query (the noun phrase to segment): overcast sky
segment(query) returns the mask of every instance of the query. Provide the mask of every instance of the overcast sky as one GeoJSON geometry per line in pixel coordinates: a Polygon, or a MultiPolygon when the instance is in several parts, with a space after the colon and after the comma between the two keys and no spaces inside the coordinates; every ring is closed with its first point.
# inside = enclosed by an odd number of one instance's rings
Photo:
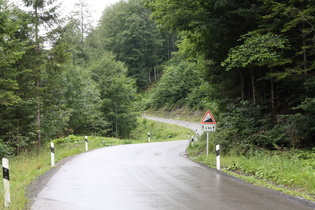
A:
{"type": "MultiPolygon", "coordinates": [[[[97,21],[100,19],[100,18],[104,9],[108,6],[112,4],[114,4],[120,1],[121,0],[83,0],[86,2],[91,6],[92,11],[92,15],[96,22],[97,21]]],[[[78,0],[58,0],[56,1],[62,3],[62,10],[64,11],[65,15],[70,13],[74,8],[74,4],[80,1],[78,0]]],[[[22,2],[22,0],[10,0],[8,1],[13,2],[17,5],[23,5],[22,2]]]]}
{"type": "MultiPolygon", "coordinates": [[[[100,18],[104,9],[108,6],[115,3],[121,1],[119,0],[85,0],[91,7],[92,11],[92,15],[97,22],[100,18]]],[[[62,2],[64,7],[62,8],[66,11],[73,11],[74,4],[80,1],[78,0],[59,0],[59,2],[62,2]]]]}

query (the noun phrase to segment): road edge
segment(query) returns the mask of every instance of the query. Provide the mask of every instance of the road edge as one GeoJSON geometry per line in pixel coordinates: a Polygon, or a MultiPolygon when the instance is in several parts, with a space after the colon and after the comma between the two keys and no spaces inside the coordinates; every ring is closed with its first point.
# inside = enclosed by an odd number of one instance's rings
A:
{"type": "Polygon", "coordinates": [[[26,196],[28,200],[28,202],[24,208],[25,210],[31,209],[31,207],[34,203],[37,196],[43,189],[51,179],[59,170],[65,163],[71,160],[78,155],[74,155],[74,156],[67,157],[61,160],[53,167],[46,172],[37,177],[31,184],[27,186],[26,192],[26,196]]]}
{"type": "Polygon", "coordinates": [[[210,167],[205,164],[198,162],[193,159],[189,157],[189,152],[188,154],[185,150],[185,157],[191,161],[211,171],[212,172],[230,179],[237,182],[244,184],[245,184],[254,188],[257,189],[267,192],[272,193],[270,194],[276,195],[299,204],[310,208],[315,209],[315,202],[306,199],[299,196],[295,196],[284,193],[280,191],[263,187],[252,184],[249,183],[242,179],[229,174],[225,173],[214,168],[210,167]]]}

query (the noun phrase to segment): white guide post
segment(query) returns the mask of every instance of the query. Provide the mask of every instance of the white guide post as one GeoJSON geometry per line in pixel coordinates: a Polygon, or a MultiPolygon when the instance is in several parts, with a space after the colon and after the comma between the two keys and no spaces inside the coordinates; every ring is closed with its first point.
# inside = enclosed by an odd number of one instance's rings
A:
{"type": "Polygon", "coordinates": [[[9,163],[8,159],[4,158],[2,159],[3,173],[4,190],[4,205],[5,207],[9,207],[10,201],[10,184],[9,167],[9,163]]]}
{"type": "Polygon", "coordinates": [[[216,145],[216,166],[217,170],[221,171],[220,170],[220,146],[218,145],[216,145]]]}
{"type": "Polygon", "coordinates": [[[85,146],[87,152],[88,150],[88,136],[85,136],[85,146]]]}
{"type": "Polygon", "coordinates": [[[148,132],[148,142],[150,142],[150,132],[148,132]]]}
{"type": "Polygon", "coordinates": [[[54,144],[55,143],[51,142],[51,166],[54,166],[55,164],[54,148],[54,144]]]}

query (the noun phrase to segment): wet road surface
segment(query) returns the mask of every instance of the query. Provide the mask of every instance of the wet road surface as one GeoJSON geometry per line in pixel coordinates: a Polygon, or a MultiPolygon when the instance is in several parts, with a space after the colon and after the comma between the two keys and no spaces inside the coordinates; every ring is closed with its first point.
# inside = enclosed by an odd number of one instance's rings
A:
{"type": "Polygon", "coordinates": [[[32,206],[33,210],[50,209],[63,210],[102,210],[106,209],[121,210],[175,209],[208,210],[212,209],[219,210],[249,210],[258,209],[271,210],[280,209],[291,210],[310,209],[295,202],[218,174],[187,159],[184,154],[188,141],[181,141],[139,144],[108,147],[88,152],[77,156],[64,164],[37,196],[32,206]]]}

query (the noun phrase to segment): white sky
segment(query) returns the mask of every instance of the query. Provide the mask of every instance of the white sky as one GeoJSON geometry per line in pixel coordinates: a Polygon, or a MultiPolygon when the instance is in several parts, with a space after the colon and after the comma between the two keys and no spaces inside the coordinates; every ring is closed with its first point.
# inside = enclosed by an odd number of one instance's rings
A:
{"type": "MultiPolygon", "coordinates": [[[[102,14],[102,13],[106,7],[116,3],[120,1],[121,0],[85,0],[91,7],[92,11],[92,15],[95,20],[98,21],[100,18],[102,14]]],[[[64,10],[68,13],[74,10],[74,4],[79,2],[79,0],[58,0],[58,1],[63,3],[63,10],[64,10]]]]}
{"type": "MultiPolygon", "coordinates": [[[[99,20],[102,14],[102,13],[106,7],[116,3],[120,1],[121,0],[85,0],[90,6],[92,11],[92,15],[94,20],[97,21],[99,20]]],[[[74,4],[79,2],[79,0],[58,0],[56,1],[62,3],[61,9],[64,11],[64,15],[66,15],[70,13],[74,8],[74,4]]],[[[22,0],[9,0],[9,2],[13,2],[17,5],[23,5],[22,2],[22,0]]]]}

